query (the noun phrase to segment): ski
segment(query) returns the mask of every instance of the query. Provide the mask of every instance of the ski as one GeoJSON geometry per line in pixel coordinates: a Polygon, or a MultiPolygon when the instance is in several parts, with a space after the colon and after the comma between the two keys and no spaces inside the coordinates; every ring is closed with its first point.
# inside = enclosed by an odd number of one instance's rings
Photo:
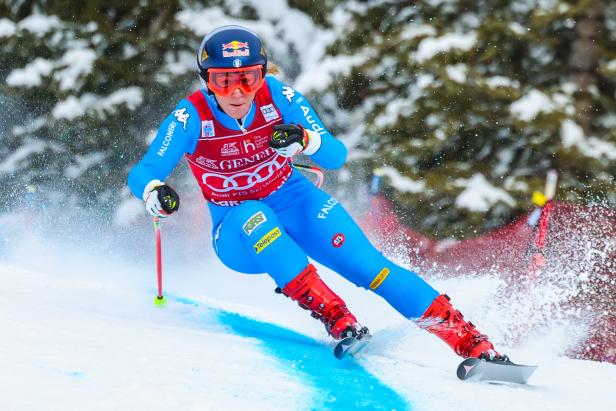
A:
{"type": "Polygon", "coordinates": [[[460,363],[457,369],[457,375],[459,379],[471,381],[482,381],[501,382],[522,384],[526,384],[532,374],[536,370],[537,366],[520,365],[512,362],[507,358],[504,360],[489,360],[474,358],[469,358],[460,363]]]}
{"type": "Polygon", "coordinates": [[[334,356],[339,359],[342,359],[348,356],[354,356],[364,349],[372,337],[370,333],[366,330],[366,331],[357,335],[358,336],[344,338],[338,342],[334,348],[334,356]]]}

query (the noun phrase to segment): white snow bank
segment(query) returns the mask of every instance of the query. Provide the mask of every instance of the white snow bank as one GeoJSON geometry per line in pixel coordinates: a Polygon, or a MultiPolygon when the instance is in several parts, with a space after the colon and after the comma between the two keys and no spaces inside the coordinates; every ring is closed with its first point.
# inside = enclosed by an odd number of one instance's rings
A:
{"type": "MultiPolygon", "coordinates": [[[[53,220],[53,230],[63,241],[35,234],[13,213],[8,220],[0,218],[0,230],[10,225],[8,243],[0,242],[0,277],[4,281],[0,291],[0,328],[5,338],[0,338],[0,385],[4,388],[0,397],[0,410],[62,409],[67,411],[82,410],[85,403],[92,409],[147,409],[152,411],[176,409],[275,410],[310,410],[315,390],[291,365],[282,366],[279,358],[259,345],[258,339],[241,337],[211,319],[209,308],[219,307],[286,327],[316,339],[327,341],[322,325],[291,301],[273,293],[273,282],[265,275],[241,275],[226,268],[199,243],[188,266],[179,266],[168,259],[189,243],[169,240],[176,233],[181,239],[191,238],[191,231],[175,233],[174,220],[164,222],[165,292],[197,299],[203,306],[170,304],[163,310],[152,305],[156,288],[152,233],[148,218],[142,218],[149,236],[139,239],[139,250],[152,247],[145,255],[126,253],[127,237],[119,238],[115,228],[111,239],[93,235],[94,240],[56,232],[67,227],[53,220]],[[20,227],[31,236],[17,237],[13,228],[20,227]],[[116,248],[101,247],[105,241],[114,240],[116,248]]],[[[459,360],[444,343],[400,316],[379,297],[354,285],[319,265],[321,276],[346,302],[357,317],[375,333],[359,364],[410,402],[415,410],[471,409],[475,411],[544,409],[549,410],[616,410],[616,397],[612,396],[616,365],[563,358],[559,354],[571,341],[570,330],[559,326],[531,337],[526,345],[514,345],[503,337],[504,324],[522,324],[519,319],[506,317],[512,310],[510,306],[494,303],[501,300],[498,279],[482,277],[433,281],[432,286],[451,296],[453,304],[516,361],[540,365],[527,387],[459,382],[454,372],[459,360]]],[[[93,228],[93,219],[75,223],[75,227],[93,228]]],[[[337,369],[322,368],[321,373],[337,373],[337,369]]],[[[336,367],[357,367],[353,361],[336,367]]],[[[137,224],[129,232],[138,232],[137,224]]]]}
{"type": "Polygon", "coordinates": [[[100,259],[95,270],[85,259],[72,255],[65,255],[68,273],[51,267],[34,271],[14,266],[0,265],[0,276],[6,283],[0,292],[4,308],[0,317],[3,335],[11,337],[0,339],[0,383],[3,387],[0,405],[3,410],[26,410],[47,409],[80,410],[87,408],[95,410],[160,410],[181,409],[192,410],[217,409],[244,410],[261,408],[286,409],[290,406],[301,407],[312,400],[310,389],[294,374],[280,370],[275,360],[263,353],[256,341],[231,334],[215,324],[206,322],[208,312],[183,313],[181,308],[158,309],[150,302],[151,298],[135,280],[142,276],[132,268],[100,259]]]}

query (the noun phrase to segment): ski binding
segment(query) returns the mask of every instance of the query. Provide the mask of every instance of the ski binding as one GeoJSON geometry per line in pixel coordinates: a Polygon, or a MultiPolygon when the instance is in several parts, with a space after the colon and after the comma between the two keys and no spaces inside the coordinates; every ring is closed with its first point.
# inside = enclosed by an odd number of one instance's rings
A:
{"type": "Polygon", "coordinates": [[[365,327],[360,330],[356,336],[346,337],[339,341],[334,348],[334,356],[338,359],[342,359],[348,356],[353,356],[353,357],[366,347],[372,336],[366,327],[365,327]]]}

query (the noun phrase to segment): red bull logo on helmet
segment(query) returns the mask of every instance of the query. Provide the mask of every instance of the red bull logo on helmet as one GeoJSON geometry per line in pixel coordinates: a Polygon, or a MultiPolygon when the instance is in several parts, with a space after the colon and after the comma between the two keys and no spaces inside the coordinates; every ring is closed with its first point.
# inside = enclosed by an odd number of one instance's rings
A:
{"type": "Polygon", "coordinates": [[[248,42],[233,41],[222,44],[222,57],[246,57],[250,56],[250,50],[248,42]]]}

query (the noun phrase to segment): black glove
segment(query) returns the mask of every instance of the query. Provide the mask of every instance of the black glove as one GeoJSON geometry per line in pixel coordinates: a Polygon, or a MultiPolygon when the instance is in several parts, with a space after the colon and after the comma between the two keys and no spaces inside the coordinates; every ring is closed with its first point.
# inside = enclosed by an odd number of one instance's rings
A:
{"type": "Polygon", "coordinates": [[[277,151],[281,155],[285,157],[291,157],[301,152],[308,144],[310,137],[305,128],[292,124],[286,124],[284,125],[276,125],[273,127],[274,131],[269,142],[269,146],[277,151]]]}
{"type": "Polygon", "coordinates": [[[180,201],[179,196],[171,187],[163,183],[162,185],[157,186],[150,191],[145,201],[146,209],[152,216],[157,217],[164,218],[178,210],[180,201]]]}

